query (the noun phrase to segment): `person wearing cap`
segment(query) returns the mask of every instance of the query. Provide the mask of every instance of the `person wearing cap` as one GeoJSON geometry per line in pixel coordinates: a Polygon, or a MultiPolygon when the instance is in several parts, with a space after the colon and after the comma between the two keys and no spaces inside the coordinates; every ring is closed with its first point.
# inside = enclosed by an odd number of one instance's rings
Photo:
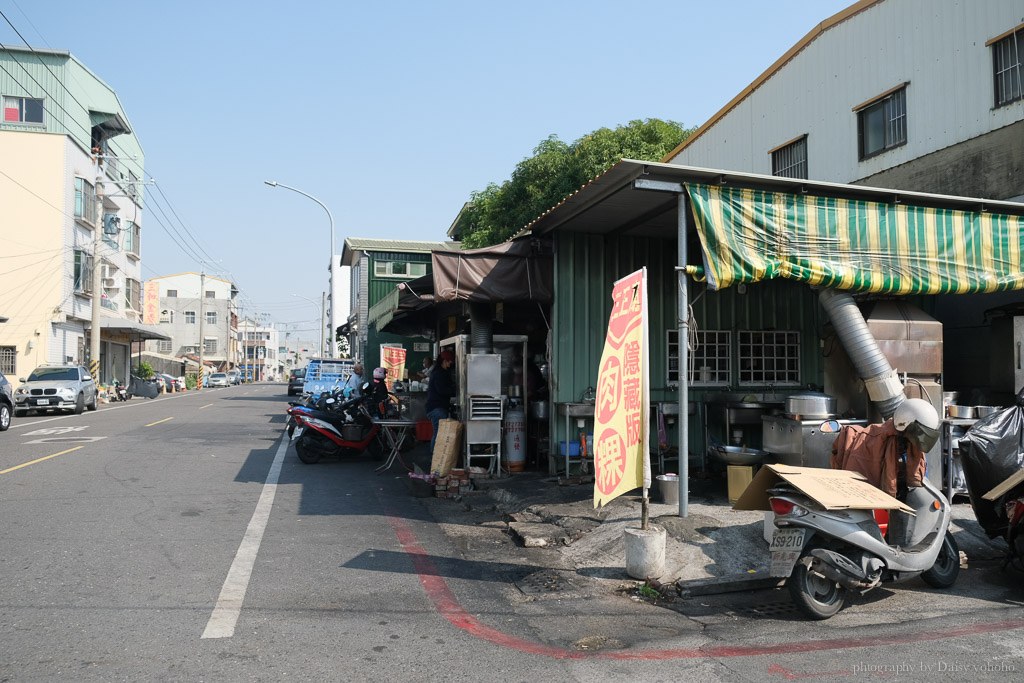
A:
{"type": "Polygon", "coordinates": [[[455,359],[453,351],[446,350],[441,352],[429,375],[425,408],[428,418],[432,422],[433,432],[429,451],[433,453],[438,431],[440,420],[449,418],[450,412],[450,401],[456,394],[457,389],[451,371],[455,359]]]}

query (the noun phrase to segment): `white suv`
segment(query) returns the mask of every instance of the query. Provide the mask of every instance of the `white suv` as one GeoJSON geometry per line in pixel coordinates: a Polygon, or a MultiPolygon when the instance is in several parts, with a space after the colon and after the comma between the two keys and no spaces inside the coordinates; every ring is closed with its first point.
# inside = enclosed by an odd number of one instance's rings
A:
{"type": "Polygon", "coordinates": [[[75,365],[45,365],[37,368],[25,379],[19,379],[23,383],[14,391],[15,416],[24,415],[31,411],[62,410],[70,410],[79,415],[84,409],[97,410],[97,387],[95,381],[84,367],[75,365]]]}

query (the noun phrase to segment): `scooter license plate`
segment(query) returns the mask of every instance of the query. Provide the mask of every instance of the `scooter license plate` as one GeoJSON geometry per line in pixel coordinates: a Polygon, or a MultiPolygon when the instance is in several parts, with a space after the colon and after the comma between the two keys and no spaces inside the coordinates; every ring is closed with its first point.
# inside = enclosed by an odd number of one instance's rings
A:
{"type": "Polygon", "coordinates": [[[770,576],[784,578],[790,575],[803,549],[806,533],[805,529],[777,529],[774,532],[770,546],[771,557],[770,576]]]}
{"type": "Polygon", "coordinates": [[[297,439],[301,436],[304,430],[304,427],[297,427],[294,431],[292,436],[292,440],[297,439]]]}

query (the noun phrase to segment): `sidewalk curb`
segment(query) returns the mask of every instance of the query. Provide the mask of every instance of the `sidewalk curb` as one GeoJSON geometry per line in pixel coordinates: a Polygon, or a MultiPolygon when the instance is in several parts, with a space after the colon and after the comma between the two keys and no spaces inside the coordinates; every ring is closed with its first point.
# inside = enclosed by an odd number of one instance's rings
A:
{"type": "Polygon", "coordinates": [[[766,572],[757,572],[750,574],[739,574],[727,576],[681,581],[675,582],[682,598],[755,590],[773,589],[783,584],[783,579],[769,576],[766,572]]]}

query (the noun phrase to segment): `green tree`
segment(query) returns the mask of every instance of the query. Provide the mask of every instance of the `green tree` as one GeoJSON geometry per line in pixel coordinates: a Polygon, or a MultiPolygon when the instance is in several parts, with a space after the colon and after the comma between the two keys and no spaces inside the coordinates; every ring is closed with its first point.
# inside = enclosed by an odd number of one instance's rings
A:
{"type": "Polygon", "coordinates": [[[508,180],[501,184],[490,183],[485,189],[471,193],[470,205],[464,212],[459,224],[464,248],[474,248],[496,244],[506,240],[544,212],[551,208],[623,158],[654,161],[660,160],[693,132],[676,122],[651,119],[633,121],[613,129],[601,128],[567,145],[552,134],[535,148],[532,155],[519,163],[508,180]]]}

